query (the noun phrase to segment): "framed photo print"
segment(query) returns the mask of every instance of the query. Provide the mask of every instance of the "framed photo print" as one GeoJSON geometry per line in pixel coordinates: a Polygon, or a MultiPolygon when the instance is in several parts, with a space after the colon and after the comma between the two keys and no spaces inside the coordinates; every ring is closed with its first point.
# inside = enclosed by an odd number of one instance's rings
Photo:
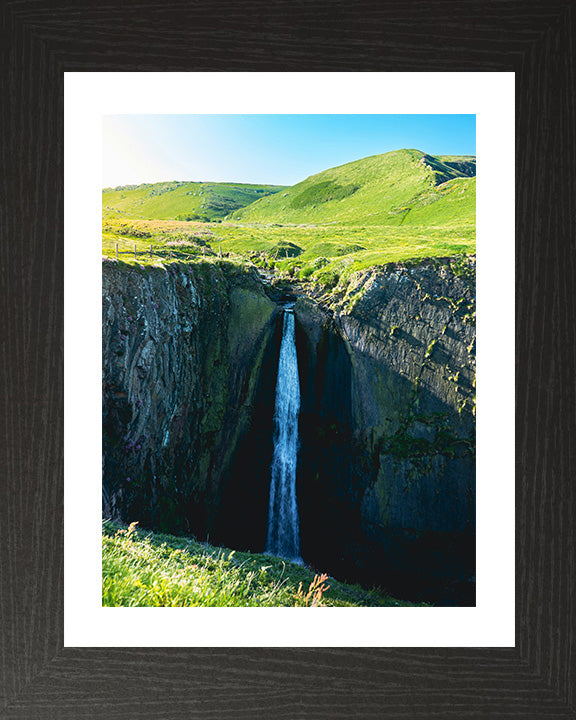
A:
{"type": "Polygon", "coordinates": [[[575,718],[574,631],[573,348],[574,13],[570,3],[457,3],[305,6],[287,14],[281,7],[163,4],[7,2],[2,9],[2,159],[3,295],[2,530],[2,718],[362,718],[575,718]]]}

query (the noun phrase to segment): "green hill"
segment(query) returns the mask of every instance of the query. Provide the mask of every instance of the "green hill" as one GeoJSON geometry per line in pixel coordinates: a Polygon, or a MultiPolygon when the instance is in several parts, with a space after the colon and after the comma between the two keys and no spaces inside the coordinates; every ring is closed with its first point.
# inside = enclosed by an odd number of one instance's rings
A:
{"type": "Polygon", "coordinates": [[[451,156],[434,157],[413,149],[404,149],[362,159],[323,171],[291,187],[263,198],[234,212],[231,217],[232,221],[259,223],[302,224],[307,223],[322,224],[327,223],[383,225],[438,225],[475,223],[475,176],[475,158],[451,156]]]}
{"type": "Polygon", "coordinates": [[[161,220],[202,221],[207,222],[220,220],[235,210],[266,196],[284,189],[283,186],[225,183],[183,182],[176,181],[150,184],[120,186],[115,188],[107,188],[102,191],[102,204],[104,218],[141,218],[161,220]]]}
{"type": "Polygon", "coordinates": [[[115,259],[117,246],[120,261],[142,264],[162,262],[207,262],[224,252],[230,260],[252,263],[282,278],[306,281],[323,288],[345,289],[349,278],[356,272],[373,266],[436,257],[452,257],[475,252],[476,159],[472,156],[431,156],[417,150],[400,150],[355,161],[324,171],[290,187],[195,183],[165,183],[103,190],[103,256],[115,259]],[[187,219],[210,211],[213,219],[220,219],[231,202],[247,202],[256,195],[261,198],[225,216],[226,221],[217,224],[187,219]]]}
{"type": "Polygon", "coordinates": [[[317,574],[313,569],[267,555],[235,551],[216,547],[189,537],[180,537],[136,530],[136,522],[127,528],[111,522],[104,522],[102,528],[103,553],[102,558],[102,606],[330,606],[348,607],[361,606],[413,606],[418,604],[397,600],[378,590],[367,590],[357,585],[345,584],[325,575],[317,574]]]}

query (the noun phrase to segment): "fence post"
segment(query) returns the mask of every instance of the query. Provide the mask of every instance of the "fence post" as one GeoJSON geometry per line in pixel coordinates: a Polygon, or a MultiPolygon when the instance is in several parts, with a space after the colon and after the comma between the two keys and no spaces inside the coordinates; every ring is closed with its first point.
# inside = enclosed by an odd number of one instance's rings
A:
{"type": "Polygon", "coordinates": [[[204,246],[203,245],[202,250],[203,257],[205,257],[206,253],[206,247],[204,246]]]}
{"type": "Polygon", "coordinates": [[[116,260],[118,260],[118,243],[115,243],[115,250],[116,256],[116,260]]]}
{"type": "Polygon", "coordinates": [[[222,253],[221,244],[219,247],[219,258],[222,258],[222,253]]]}
{"type": "Polygon", "coordinates": [[[137,259],[137,255],[136,244],[134,244],[134,257],[136,261],[137,259]]]}
{"type": "Polygon", "coordinates": [[[150,256],[152,259],[153,255],[153,247],[151,243],[150,248],[150,256]]]}

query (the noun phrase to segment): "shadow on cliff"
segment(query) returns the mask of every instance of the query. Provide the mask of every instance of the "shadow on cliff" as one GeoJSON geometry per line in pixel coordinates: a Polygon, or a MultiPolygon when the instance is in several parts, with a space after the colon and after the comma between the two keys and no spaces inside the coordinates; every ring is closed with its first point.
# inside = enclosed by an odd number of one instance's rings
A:
{"type": "MultiPolygon", "coordinates": [[[[430,483],[426,469],[427,458],[394,458],[389,462],[384,449],[366,429],[359,429],[354,416],[353,395],[354,372],[349,352],[337,331],[327,324],[314,345],[300,324],[296,331],[301,384],[300,445],[297,487],[299,502],[302,555],[307,562],[341,579],[370,586],[378,585],[401,598],[426,601],[441,605],[475,605],[475,544],[473,499],[454,509],[451,484],[469,485],[474,474],[474,460],[461,458],[432,459],[432,464],[447,464],[445,499],[437,491],[417,489],[430,483]],[[376,480],[384,474],[391,489],[388,497],[383,499],[377,513],[370,511],[376,480]],[[398,485],[408,483],[402,472],[395,472],[394,463],[410,467],[410,490],[398,485]],[[414,523],[413,518],[435,511],[437,515],[427,529],[425,520],[414,523]],[[417,506],[419,497],[433,509],[417,506]],[[468,477],[457,477],[461,471],[468,477]]],[[[407,394],[411,386],[407,379],[390,370],[400,395],[407,394]]],[[[435,397],[428,401],[441,413],[448,410],[435,397]]]]}
{"type": "Polygon", "coordinates": [[[215,541],[226,546],[263,553],[266,537],[270,474],[273,449],[273,422],[275,403],[275,392],[278,370],[278,361],[282,336],[282,313],[276,319],[274,332],[266,348],[257,385],[249,429],[240,439],[234,453],[229,472],[225,480],[215,527],[215,541]]]}

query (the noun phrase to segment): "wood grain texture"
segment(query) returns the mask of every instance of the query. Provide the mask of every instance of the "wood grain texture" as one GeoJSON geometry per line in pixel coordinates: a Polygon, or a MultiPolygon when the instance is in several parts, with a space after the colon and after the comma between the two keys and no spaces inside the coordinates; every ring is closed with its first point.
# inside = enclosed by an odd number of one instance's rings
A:
{"type": "Polygon", "coordinates": [[[2,73],[0,184],[0,361],[2,369],[0,428],[0,533],[0,717],[21,720],[147,719],[154,720],[274,718],[280,720],[496,718],[576,718],[574,485],[576,368],[574,323],[575,297],[575,8],[568,0],[415,0],[348,3],[341,0],[242,3],[220,0],[208,3],[186,0],[109,1],[96,5],[86,0],[24,0],[2,3],[0,16],[2,73]],[[515,71],[517,75],[517,646],[513,649],[62,649],[63,339],[63,71],[85,71],[515,71]]]}

